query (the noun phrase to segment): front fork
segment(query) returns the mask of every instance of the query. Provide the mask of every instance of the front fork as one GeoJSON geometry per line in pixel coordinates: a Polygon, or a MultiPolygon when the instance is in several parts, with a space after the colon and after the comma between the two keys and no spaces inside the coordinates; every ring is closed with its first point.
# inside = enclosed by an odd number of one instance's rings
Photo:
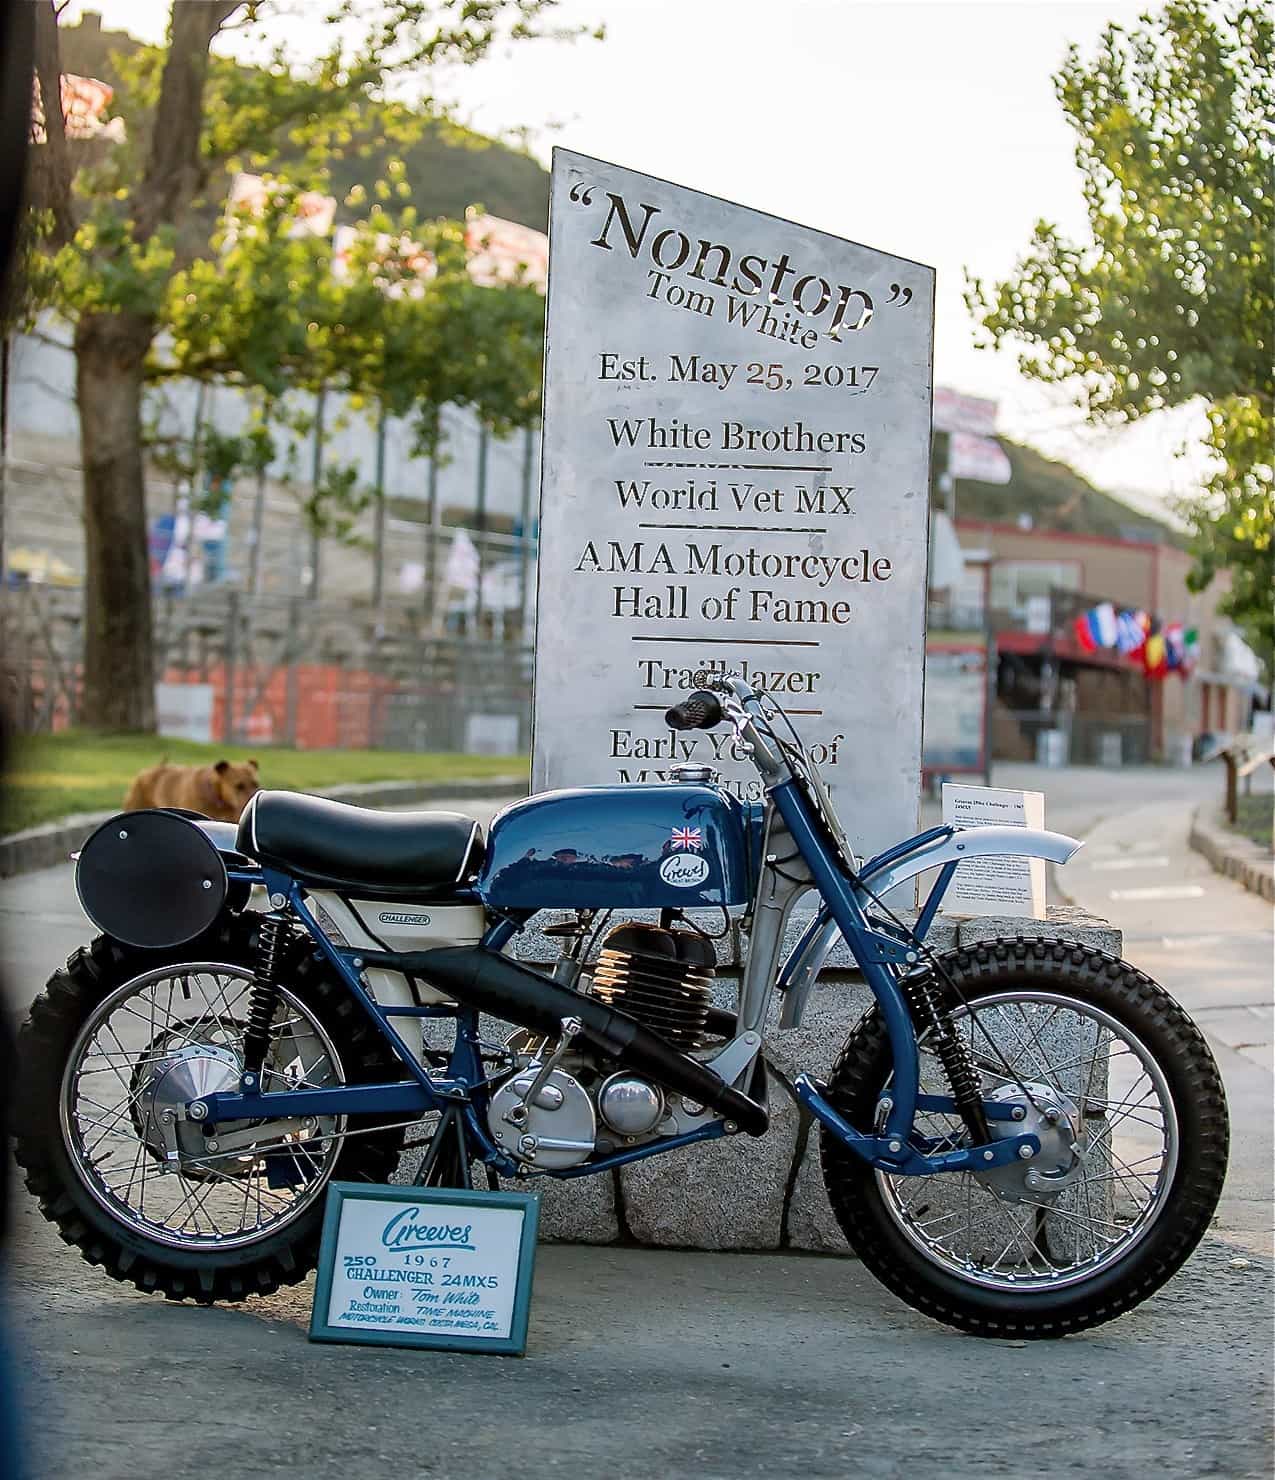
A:
{"type": "MultiPolygon", "coordinates": [[[[954,1096],[924,1096],[920,1094],[917,1031],[906,990],[891,967],[917,968],[916,952],[875,932],[851,887],[829,854],[829,846],[810,814],[809,804],[793,781],[773,786],[770,795],[828,910],[852,952],[878,1004],[887,1031],[893,1062],[892,1090],[885,1123],[879,1132],[865,1133],[855,1129],[826,1097],[826,1086],[803,1073],[793,1084],[800,1101],[820,1123],[871,1164],[897,1174],[920,1175],[967,1170],[982,1171],[1038,1156],[1042,1145],[1034,1134],[991,1138],[990,1122],[1021,1119],[1020,1107],[983,1100],[974,1064],[964,1064],[963,1044],[948,1045],[954,1096]],[[955,1150],[937,1151],[914,1132],[918,1111],[961,1115],[976,1144],[955,1150]]],[[[909,986],[921,990],[919,971],[909,981],[909,986]]],[[[937,1021],[942,1022],[936,1003],[929,1002],[937,1021]]],[[[946,1069],[940,1041],[935,1046],[946,1069]]]]}

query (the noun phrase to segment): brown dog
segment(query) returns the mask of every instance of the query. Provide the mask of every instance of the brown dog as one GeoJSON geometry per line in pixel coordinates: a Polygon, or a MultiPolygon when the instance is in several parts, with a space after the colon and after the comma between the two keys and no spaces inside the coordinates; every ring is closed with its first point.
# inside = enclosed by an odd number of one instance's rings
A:
{"type": "Polygon", "coordinates": [[[130,785],[124,803],[125,810],[172,807],[195,811],[215,820],[238,821],[249,800],[259,790],[258,763],[254,758],[238,765],[222,759],[212,766],[181,766],[163,763],[140,772],[130,785]]]}

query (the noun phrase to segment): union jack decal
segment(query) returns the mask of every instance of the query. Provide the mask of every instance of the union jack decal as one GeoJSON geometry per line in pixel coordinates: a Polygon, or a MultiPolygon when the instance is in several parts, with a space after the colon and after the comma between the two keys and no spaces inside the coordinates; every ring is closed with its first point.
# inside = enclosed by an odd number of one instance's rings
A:
{"type": "Polygon", "coordinates": [[[683,849],[702,849],[702,833],[700,828],[676,828],[671,831],[670,840],[672,847],[683,849]]]}

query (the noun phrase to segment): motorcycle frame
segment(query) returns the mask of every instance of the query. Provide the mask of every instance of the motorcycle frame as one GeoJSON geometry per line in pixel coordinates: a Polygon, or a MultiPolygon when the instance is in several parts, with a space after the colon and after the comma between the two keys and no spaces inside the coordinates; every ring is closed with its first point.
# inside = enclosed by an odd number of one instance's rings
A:
{"type": "MultiPolygon", "coordinates": [[[[956,1113],[952,1097],[920,1094],[920,1062],[915,1030],[900,979],[921,964],[915,941],[924,939],[962,857],[1010,853],[1066,861],[1080,844],[1062,835],[1016,828],[981,828],[965,834],[946,826],[920,833],[850,872],[806,792],[791,777],[770,786],[760,880],[750,914],[752,940],[738,998],[737,1036],[722,1054],[748,1034],[757,1035],[751,1054],[731,1082],[743,1083],[762,1047],[761,1033],[774,990],[786,997],[781,1026],[794,1027],[827,951],[838,934],[843,938],[881,1012],[893,1059],[892,1084],[881,1100],[885,1123],[868,1132],[851,1125],[826,1098],[822,1084],[803,1073],[794,1082],[798,1098],[825,1127],[873,1166],[897,1175],[990,1169],[1039,1152],[1040,1142],[1032,1135],[1006,1135],[983,1144],[951,1151],[915,1131],[917,1113],[956,1113]],[[869,912],[879,896],[921,873],[938,870],[912,932],[869,912]],[[822,898],[821,908],[780,967],[785,930],[794,904],[812,887],[822,898]]],[[[287,911],[302,923],[318,949],[407,1070],[411,1079],[395,1083],[263,1092],[252,1074],[244,1074],[239,1093],[220,1092],[193,1103],[196,1118],[211,1126],[231,1120],[350,1115],[418,1118],[439,1111],[485,1164],[501,1175],[584,1176],[729,1133],[723,1116],[681,1134],[645,1143],[571,1168],[539,1172],[518,1163],[492,1141],[485,1122],[491,1083],[484,1071],[477,1010],[460,1003],[419,1006],[380,1005],[361,979],[363,952],[331,942],[320,926],[297,879],[272,868],[229,866],[230,882],[264,887],[274,911],[287,911]],[[454,1018],[457,1033],[444,1075],[434,1076],[394,1027],[394,1018],[454,1018]]],[[[491,922],[480,944],[499,952],[536,912],[527,911],[491,922]]],[[[1013,1104],[983,1100],[989,1122],[1019,1119],[1013,1104]]]]}

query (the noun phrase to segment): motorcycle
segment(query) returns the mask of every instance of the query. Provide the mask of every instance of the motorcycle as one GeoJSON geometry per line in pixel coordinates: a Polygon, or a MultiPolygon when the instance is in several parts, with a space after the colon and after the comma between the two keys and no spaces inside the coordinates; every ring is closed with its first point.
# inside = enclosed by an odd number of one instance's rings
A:
{"type": "Polygon", "coordinates": [[[998,855],[1066,862],[1080,844],[1059,834],[1012,827],[932,828],[865,861],[855,857],[818,769],[776,700],[736,677],[699,674],[701,688],[667,712],[672,729],[731,728],[762,779],[764,803],[741,802],[706,767],[676,766],[664,783],[551,791],[505,807],[484,839],[478,823],[454,813],[381,813],[295,793],[259,791],[237,826],[167,809],[121,814],[96,831],[77,857],[77,893],[100,934],[53,976],[22,1027],[17,1155],[46,1219],[107,1274],[178,1300],[235,1301],[303,1279],[318,1259],[323,1190],[331,1179],[389,1181],[413,1126],[424,1134],[419,1184],[468,1187],[478,1166],[488,1179],[585,1176],[729,1135],[762,1136],[768,1125],[765,1041],[776,996],[779,1032],[797,1027],[832,943],[843,939],[873,997],[825,1080],[802,1073],[792,1087],[819,1127],[822,1174],[835,1216],[853,1251],[898,1297],[937,1320],[983,1336],[1050,1338],[1103,1323],[1145,1300],[1180,1268],[1207,1229],[1225,1178],[1229,1119],[1219,1073],[1202,1035],[1170,995],[1133,966],[1091,947],[1036,936],[936,952],[925,939],[961,861],[998,855]],[[731,1009],[714,996],[715,948],[703,912],[737,921],[749,945],[731,1009]],[[545,910],[560,955],[549,973],[518,963],[504,949],[545,910]],[[817,910],[784,961],[780,959],[793,906],[813,891],[817,910]],[[889,902],[921,875],[933,876],[912,924],[889,902]]]}

